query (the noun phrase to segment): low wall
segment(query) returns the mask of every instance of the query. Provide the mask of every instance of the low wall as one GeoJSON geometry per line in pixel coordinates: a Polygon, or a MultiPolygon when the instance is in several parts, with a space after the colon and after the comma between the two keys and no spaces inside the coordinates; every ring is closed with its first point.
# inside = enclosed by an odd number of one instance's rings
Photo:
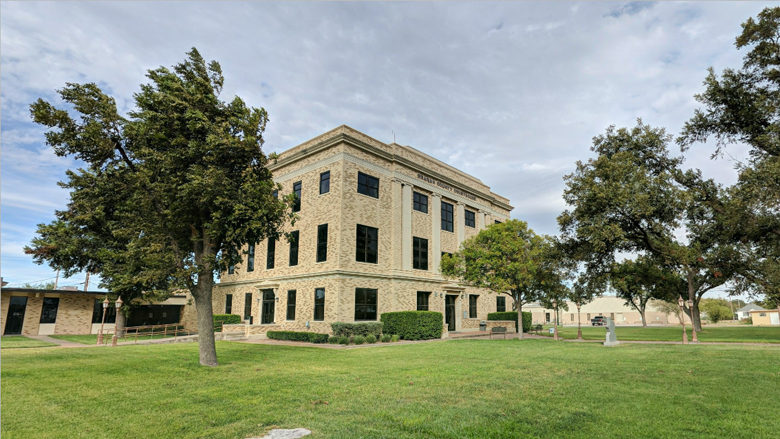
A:
{"type": "Polygon", "coordinates": [[[515,326],[515,320],[486,320],[487,326],[487,332],[491,331],[491,328],[496,327],[504,327],[507,329],[507,333],[516,333],[515,326]]]}

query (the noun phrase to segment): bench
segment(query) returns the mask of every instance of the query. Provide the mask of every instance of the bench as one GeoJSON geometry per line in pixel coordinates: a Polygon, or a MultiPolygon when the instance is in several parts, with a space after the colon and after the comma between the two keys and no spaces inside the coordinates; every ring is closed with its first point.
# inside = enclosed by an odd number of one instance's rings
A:
{"type": "Polygon", "coordinates": [[[492,327],[494,328],[491,328],[490,336],[490,340],[494,334],[503,334],[505,340],[506,338],[507,328],[505,327],[492,327]]]}
{"type": "Polygon", "coordinates": [[[543,330],[543,326],[542,324],[538,324],[532,327],[531,328],[529,332],[532,331],[536,333],[536,335],[539,335],[539,332],[543,330]]]}

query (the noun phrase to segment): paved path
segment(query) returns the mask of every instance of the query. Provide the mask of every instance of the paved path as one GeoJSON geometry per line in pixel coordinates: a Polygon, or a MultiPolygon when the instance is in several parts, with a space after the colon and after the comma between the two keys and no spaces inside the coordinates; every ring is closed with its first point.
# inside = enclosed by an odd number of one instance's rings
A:
{"type": "Polygon", "coordinates": [[[27,335],[28,338],[42,341],[52,343],[58,345],[55,347],[84,347],[89,346],[83,344],[54,338],[44,335],[27,335]]]}

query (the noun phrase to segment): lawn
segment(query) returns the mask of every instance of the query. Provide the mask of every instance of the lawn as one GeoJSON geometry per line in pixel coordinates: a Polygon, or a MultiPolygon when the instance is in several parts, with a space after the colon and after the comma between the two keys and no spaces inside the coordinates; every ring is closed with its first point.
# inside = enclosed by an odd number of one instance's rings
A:
{"type": "MultiPolygon", "coordinates": [[[[697,333],[698,341],[709,342],[740,342],[763,343],[780,343],[780,327],[730,326],[704,326],[702,331],[697,333]]],[[[682,326],[646,327],[623,327],[617,326],[615,331],[618,340],[635,341],[682,341],[682,326]]],[[[605,327],[582,326],[583,339],[590,340],[604,340],[606,332],[605,327]]],[[[577,326],[559,327],[559,335],[566,339],[577,339],[577,326]]],[[[686,325],[689,340],[692,339],[692,331],[690,325],[686,325]]],[[[546,327],[542,335],[551,336],[548,332],[546,327]]]]}
{"type": "MultiPolygon", "coordinates": [[[[54,335],[50,336],[53,338],[89,345],[93,345],[97,344],[97,334],[89,334],[87,335],[54,335]]],[[[156,334],[152,336],[146,335],[139,335],[136,339],[140,341],[165,338],[161,335],[163,334],[156,334]]],[[[128,342],[132,342],[136,340],[135,334],[131,334],[126,338],[117,339],[119,343],[128,342]]],[[[109,335],[104,338],[104,344],[111,344],[111,335],[109,335]]],[[[166,338],[172,338],[174,335],[167,335],[166,338]]]]}
{"type": "Polygon", "coordinates": [[[2,357],[2,438],[243,438],[261,435],[271,427],[312,429],[314,438],[484,438],[549,437],[774,438],[779,428],[780,346],[733,346],[625,345],[609,349],[596,344],[562,343],[545,340],[464,340],[343,350],[217,342],[221,367],[211,369],[197,366],[197,344],[177,344],[3,352],[2,357]]]}
{"type": "Polygon", "coordinates": [[[4,336],[0,338],[0,349],[23,348],[35,348],[57,346],[56,344],[44,341],[29,338],[22,336],[4,336]]]}

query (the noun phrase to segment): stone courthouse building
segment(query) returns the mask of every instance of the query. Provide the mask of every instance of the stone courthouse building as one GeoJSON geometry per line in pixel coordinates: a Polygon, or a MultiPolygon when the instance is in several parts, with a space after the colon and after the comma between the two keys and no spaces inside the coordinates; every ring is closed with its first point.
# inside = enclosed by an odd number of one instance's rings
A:
{"type": "Polygon", "coordinates": [[[445,331],[478,331],[480,321],[496,310],[511,310],[511,300],[486,290],[462,286],[441,276],[439,266],[442,254],[456,252],[461,242],[475,235],[488,225],[507,220],[512,209],[507,198],[495,194],[481,181],[409,146],[383,143],[347,126],[341,126],[282,153],[270,168],[276,181],[283,186],[281,196],[295,192],[300,199],[295,209],[299,219],[285,231],[292,233],[294,240],[264,241],[248,248],[245,262],[222,274],[220,282],[214,291],[214,312],[241,315],[250,325],[245,330],[251,335],[261,335],[270,330],[330,332],[332,322],[378,321],[383,312],[409,310],[427,310],[443,312],[445,331]]]}

